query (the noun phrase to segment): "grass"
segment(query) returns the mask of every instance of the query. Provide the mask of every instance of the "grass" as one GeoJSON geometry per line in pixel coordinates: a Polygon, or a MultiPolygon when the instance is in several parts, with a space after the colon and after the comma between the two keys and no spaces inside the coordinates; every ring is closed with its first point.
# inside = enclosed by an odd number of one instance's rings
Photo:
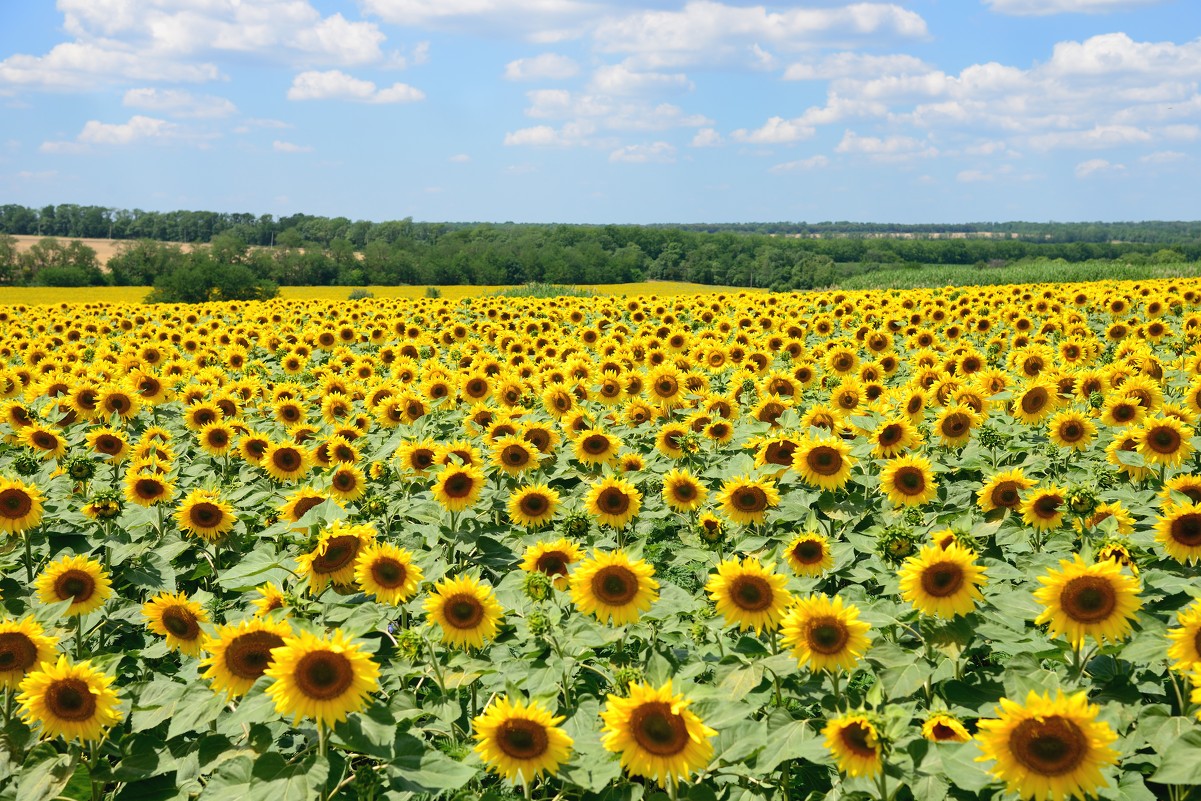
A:
{"type": "MultiPolygon", "coordinates": [[[[150,287],[5,287],[0,290],[0,304],[47,305],[62,303],[140,303],[150,291],[150,287]]],[[[651,294],[663,297],[720,292],[759,292],[764,290],[713,286],[680,282],[653,282],[595,285],[578,288],[602,295],[628,295],[651,294]]],[[[280,297],[289,300],[345,300],[355,287],[341,286],[294,286],[281,288],[280,297]]],[[[525,287],[493,286],[441,286],[442,298],[451,300],[497,294],[511,290],[523,290],[525,287]]],[[[424,285],[412,286],[372,286],[359,288],[372,292],[375,298],[424,298],[426,289],[424,285]]]]}
{"type": "Polygon", "coordinates": [[[919,269],[891,268],[853,275],[838,284],[840,289],[906,289],[928,287],[1073,282],[1085,282],[1107,280],[1141,280],[1201,275],[1201,263],[1179,263],[1156,265],[1115,264],[1108,262],[1090,262],[1070,263],[1059,261],[1044,260],[993,268],[964,265],[925,265],[919,269]]]}

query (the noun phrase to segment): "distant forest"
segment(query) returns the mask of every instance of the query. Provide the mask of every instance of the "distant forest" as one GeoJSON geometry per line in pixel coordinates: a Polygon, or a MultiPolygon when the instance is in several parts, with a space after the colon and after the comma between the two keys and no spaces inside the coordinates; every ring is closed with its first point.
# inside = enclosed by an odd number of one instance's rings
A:
{"type": "Polygon", "coordinates": [[[993,268],[1039,260],[1072,262],[1109,261],[1138,265],[1201,260],[1201,222],[882,224],[844,222],[650,225],[593,225],[415,222],[411,219],[377,222],[297,214],[283,217],[201,211],[158,212],[66,204],[36,208],[0,204],[0,285],[155,285],[183,269],[193,276],[232,269],[278,285],[518,284],[541,282],[565,284],[619,283],[654,279],[787,290],[834,286],[848,277],[878,270],[929,265],[974,265],[993,268]],[[86,244],[60,241],[81,238],[128,240],[104,266],[86,244]],[[22,254],[8,235],[29,235],[47,238],[22,254]]]}

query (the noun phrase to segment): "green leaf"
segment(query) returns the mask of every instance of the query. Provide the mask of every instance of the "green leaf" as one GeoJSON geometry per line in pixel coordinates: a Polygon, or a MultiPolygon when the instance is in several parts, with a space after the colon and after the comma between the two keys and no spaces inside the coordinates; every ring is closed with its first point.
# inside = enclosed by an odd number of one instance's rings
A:
{"type": "Polygon", "coordinates": [[[78,762],[78,752],[63,754],[54,753],[52,745],[44,748],[40,747],[27,755],[25,767],[17,777],[15,801],[49,801],[59,796],[74,776],[78,762]],[[37,761],[33,761],[36,754],[37,761]]]}
{"type": "Polygon", "coordinates": [[[764,671],[761,663],[755,662],[748,666],[739,668],[732,671],[727,675],[720,685],[724,698],[730,701],[740,701],[762,684],[764,676],[764,671]]]}
{"type": "Polygon", "coordinates": [[[784,712],[776,711],[768,720],[768,735],[765,746],[756,759],[755,767],[757,775],[768,775],[785,761],[795,759],[805,759],[814,762],[820,761],[825,755],[825,749],[820,734],[805,721],[790,720],[784,712]]]}
{"type": "Polygon", "coordinates": [[[1201,785],[1201,731],[1194,727],[1170,743],[1162,753],[1161,766],[1147,781],[1161,784],[1186,785],[1201,785]]]}
{"type": "Polygon", "coordinates": [[[889,668],[880,673],[880,683],[885,687],[890,698],[897,699],[908,697],[924,686],[927,679],[932,674],[932,669],[925,660],[916,660],[905,666],[889,668]]]}
{"type": "Polygon", "coordinates": [[[278,753],[267,753],[256,759],[252,770],[250,788],[243,801],[308,801],[313,798],[319,797],[329,775],[329,765],[327,760],[314,754],[302,763],[289,763],[278,753]]]}

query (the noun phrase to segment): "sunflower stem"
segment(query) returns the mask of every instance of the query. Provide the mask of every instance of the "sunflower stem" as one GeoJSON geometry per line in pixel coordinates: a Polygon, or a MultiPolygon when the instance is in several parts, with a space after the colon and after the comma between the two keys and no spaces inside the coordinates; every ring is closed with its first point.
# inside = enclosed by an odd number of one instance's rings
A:
{"type": "Polygon", "coordinates": [[[836,711],[841,709],[843,705],[843,697],[840,682],[840,673],[836,670],[832,670],[830,673],[832,681],[833,691],[835,702],[835,707],[836,711]]]}
{"type": "Polygon", "coordinates": [[[318,752],[321,758],[327,758],[328,746],[326,729],[323,721],[317,721],[318,741],[318,752]]]}
{"type": "Polygon", "coordinates": [[[1168,674],[1171,685],[1173,689],[1178,708],[1178,714],[1183,716],[1186,712],[1187,707],[1177,678],[1174,672],[1169,669],[1168,674]]]}
{"type": "Polygon", "coordinates": [[[885,766],[882,764],[879,772],[876,778],[877,782],[877,786],[880,796],[881,801],[889,801],[890,796],[889,796],[887,788],[887,778],[885,766]]]}
{"type": "Polygon", "coordinates": [[[83,629],[83,614],[75,616],[75,645],[76,659],[81,661],[84,657],[84,645],[85,641],[83,629]]]}
{"type": "Polygon", "coordinates": [[[24,545],[25,563],[28,583],[32,585],[34,578],[34,573],[32,560],[31,531],[27,530],[22,533],[22,537],[24,545]]]}

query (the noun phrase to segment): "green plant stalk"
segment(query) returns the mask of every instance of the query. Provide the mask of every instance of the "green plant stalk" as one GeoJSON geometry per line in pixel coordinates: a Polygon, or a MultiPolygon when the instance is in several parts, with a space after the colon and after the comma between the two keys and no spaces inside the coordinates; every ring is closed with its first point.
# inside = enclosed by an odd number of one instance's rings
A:
{"type": "Polygon", "coordinates": [[[30,585],[34,580],[34,573],[32,560],[31,531],[27,530],[22,533],[22,537],[24,545],[24,558],[27,575],[27,580],[30,585]]]}
{"type": "Polygon", "coordinates": [[[877,787],[881,801],[889,801],[890,798],[887,787],[887,780],[886,767],[883,763],[879,772],[876,777],[877,787]]]}

